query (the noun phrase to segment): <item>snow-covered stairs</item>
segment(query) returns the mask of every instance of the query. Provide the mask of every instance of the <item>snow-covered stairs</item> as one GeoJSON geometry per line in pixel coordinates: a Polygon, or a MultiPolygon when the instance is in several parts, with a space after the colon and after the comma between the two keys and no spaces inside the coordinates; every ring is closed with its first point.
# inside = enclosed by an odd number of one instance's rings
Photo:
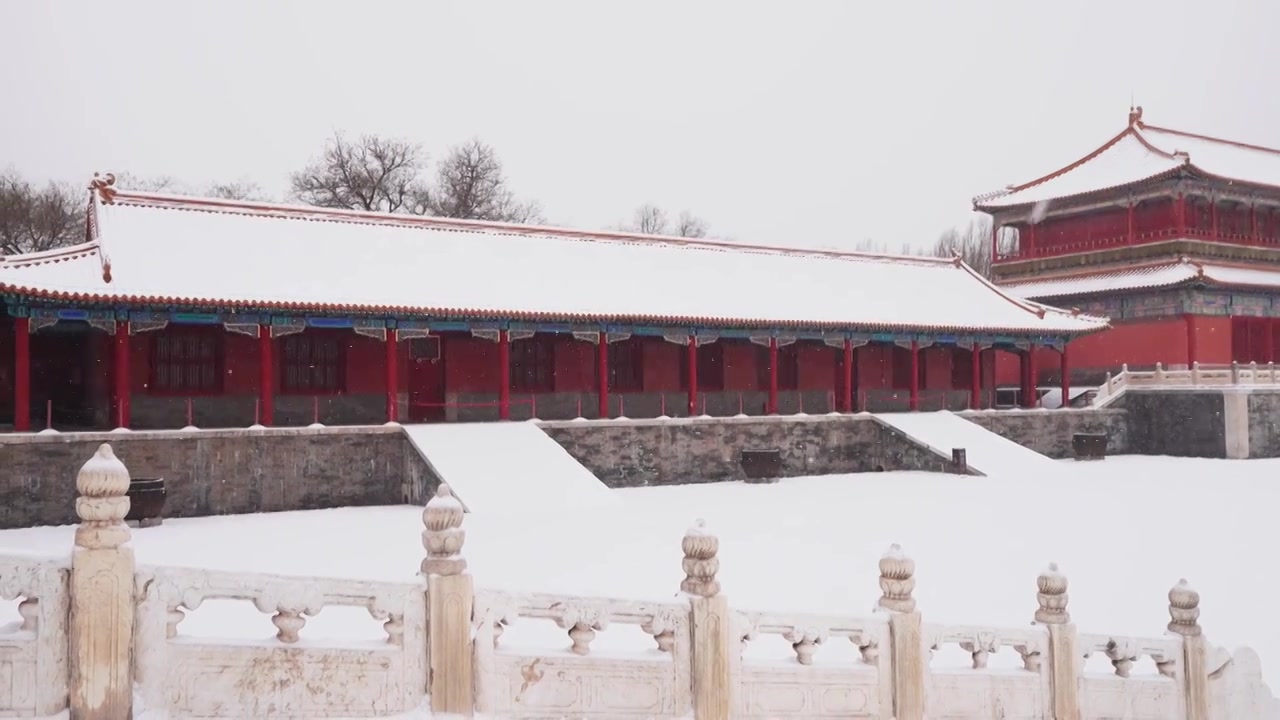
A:
{"type": "Polygon", "coordinates": [[[403,431],[429,467],[441,481],[447,483],[469,512],[486,513],[528,513],[546,509],[559,514],[579,508],[617,506],[621,500],[537,425],[530,422],[403,425],[403,431]]]}

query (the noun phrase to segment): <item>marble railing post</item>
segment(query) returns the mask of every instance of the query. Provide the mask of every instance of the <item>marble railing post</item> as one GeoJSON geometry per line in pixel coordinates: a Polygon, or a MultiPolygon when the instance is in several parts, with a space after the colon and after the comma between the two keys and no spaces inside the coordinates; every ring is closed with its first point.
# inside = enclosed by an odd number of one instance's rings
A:
{"type": "Polygon", "coordinates": [[[737,645],[731,642],[732,618],[726,597],[720,594],[720,585],[716,578],[718,570],[718,538],[706,530],[702,520],[698,520],[695,526],[687,531],[682,542],[684,557],[682,565],[686,575],[680,590],[689,595],[691,607],[692,653],[692,684],[694,720],[730,720],[732,707],[731,649],[737,645]]]}
{"type": "Polygon", "coordinates": [[[435,713],[472,717],[474,710],[473,681],[473,654],[471,628],[474,593],[472,577],[466,571],[466,562],[461,554],[466,532],[461,528],[465,510],[446,485],[442,483],[423,511],[424,530],[422,538],[428,556],[421,562],[421,572],[427,579],[429,658],[428,688],[431,710],[435,713]]]}
{"type": "Polygon", "coordinates": [[[127,494],[130,483],[129,472],[107,444],[103,444],[78,472],[76,511],[82,523],[76,528],[70,586],[70,678],[69,699],[71,720],[115,720],[131,717],[133,684],[131,660],[134,613],[134,553],[129,544],[131,533],[123,521],[131,505],[127,494]]]}
{"type": "Polygon", "coordinates": [[[1080,717],[1079,698],[1080,655],[1077,651],[1078,635],[1076,627],[1072,624],[1068,610],[1067,578],[1059,570],[1056,564],[1051,563],[1048,569],[1037,578],[1037,598],[1039,607],[1035,613],[1035,622],[1047,626],[1049,637],[1049,660],[1053,718],[1057,720],[1076,720],[1080,717]]]}
{"type": "Polygon", "coordinates": [[[880,583],[882,595],[878,602],[879,609],[890,613],[889,618],[893,691],[893,708],[895,720],[923,720],[925,712],[926,655],[923,640],[921,615],[913,598],[915,565],[913,560],[905,555],[896,543],[879,561],[880,583]]]}
{"type": "Polygon", "coordinates": [[[1190,587],[1184,578],[1168,593],[1170,620],[1167,629],[1181,637],[1183,646],[1183,673],[1180,679],[1186,710],[1186,720],[1209,720],[1208,704],[1209,682],[1206,665],[1206,648],[1201,628],[1198,624],[1200,598],[1198,593],[1190,587]]]}

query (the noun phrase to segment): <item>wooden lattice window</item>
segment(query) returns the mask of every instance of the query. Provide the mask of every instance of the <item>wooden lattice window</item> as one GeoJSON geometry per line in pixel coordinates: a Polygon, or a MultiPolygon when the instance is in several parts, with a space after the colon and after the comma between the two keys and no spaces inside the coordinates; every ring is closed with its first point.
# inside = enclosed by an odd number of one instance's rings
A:
{"type": "Polygon", "coordinates": [[[554,336],[542,335],[510,342],[510,367],[511,389],[516,392],[529,393],[554,391],[554,363],[554,336]]]}
{"type": "Polygon", "coordinates": [[[308,394],[313,395],[342,393],[345,389],[345,345],[340,334],[332,332],[310,330],[281,338],[281,392],[287,394],[308,394]]]}
{"type": "Polygon", "coordinates": [[[641,392],[643,388],[643,343],[637,339],[629,339],[609,344],[608,352],[609,391],[614,392],[641,392]]]}
{"type": "Polygon", "coordinates": [[[222,353],[224,336],[220,328],[190,327],[171,327],[157,332],[152,338],[151,349],[149,391],[154,394],[206,395],[221,393],[223,388],[222,353]]]}

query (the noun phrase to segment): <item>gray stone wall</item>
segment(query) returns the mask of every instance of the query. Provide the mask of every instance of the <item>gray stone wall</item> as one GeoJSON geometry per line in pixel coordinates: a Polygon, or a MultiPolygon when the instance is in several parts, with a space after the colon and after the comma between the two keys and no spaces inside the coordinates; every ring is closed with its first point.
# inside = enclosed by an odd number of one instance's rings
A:
{"type": "Polygon", "coordinates": [[[1216,458],[1226,458],[1226,443],[1223,394],[1221,390],[1139,390],[1131,388],[1115,401],[1115,406],[1127,410],[1130,418],[1129,451],[1136,454],[1216,458]]]}
{"type": "Polygon", "coordinates": [[[1073,457],[1072,436],[1077,433],[1105,433],[1108,437],[1108,454],[1124,454],[1132,452],[1130,441],[1130,415],[1125,409],[1102,409],[966,411],[957,414],[1000,436],[1055,459],[1073,457]]]}
{"type": "Polygon", "coordinates": [[[602,422],[543,422],[544,430],[609,487],[629,487],[737,480],[746,480],[739,465],[741,450],[781,450],[784,477],[894,470],[944,470],[948,461],[865,415],[837,416],[610,421],[602,422]]]}
{"type": "MultiPolygon", "coordinates": [[[[274,425],[278,427],[304,427],[313,423],[316,417],[324,425],[371,425],[386,422],[386,396],[380,393],[313,397],[309,396],[277,395],[274,399],[274,425]]],[[[232,395],[228,396],[199,396],[190,398],[190,411],[194,425],[201,428],[246,428],[255,422],[257,409],[257,395],[232,395]]],[[[188,424],[188,398],[134,394],[130,400],[130,428],[140,430],[180,429],[188,424]]]]}
{"type": "Polygon", "coordinates": [[[437,482],[399,428],[350,428],[102,433],[76,433],[30,436],[0,436],[0,528],[74,523],[75,474],[101,443],[108,441],[134,477],[163,477],[167,483],[166,518],[422,502],[433,492],[437,482]]]}
{"type": "Polygon", "coordinates": [[[1249,454],[1251,458],[1269,458],[1280,457],[1280,392],[1254,390],[1248,398],[1249,432],[1249,454]]]}

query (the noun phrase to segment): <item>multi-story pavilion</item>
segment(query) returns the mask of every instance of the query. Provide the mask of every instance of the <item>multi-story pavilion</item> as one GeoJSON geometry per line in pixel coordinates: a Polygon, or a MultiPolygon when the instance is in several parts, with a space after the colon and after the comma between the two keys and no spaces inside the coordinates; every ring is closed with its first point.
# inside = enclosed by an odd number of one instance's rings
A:
{"type": "MultiPolygon", "coordinates": [[[[1131,367],[1209,363],[1280,361],[1280,150],[1147,124],[1138,108],[1131,110],[1127,126],[1099,147],[1072,163],[1028,182],[974,199],[974,208],[993,216],[994,282],[1016,296],[1110,317],[1113,327],[1072,344],[1072,367],[1079,381],[1093,380],[1127,362],[1131,367]]],[[[1049,376],[1060,371],[1048,360],[1049,376]]]]}

